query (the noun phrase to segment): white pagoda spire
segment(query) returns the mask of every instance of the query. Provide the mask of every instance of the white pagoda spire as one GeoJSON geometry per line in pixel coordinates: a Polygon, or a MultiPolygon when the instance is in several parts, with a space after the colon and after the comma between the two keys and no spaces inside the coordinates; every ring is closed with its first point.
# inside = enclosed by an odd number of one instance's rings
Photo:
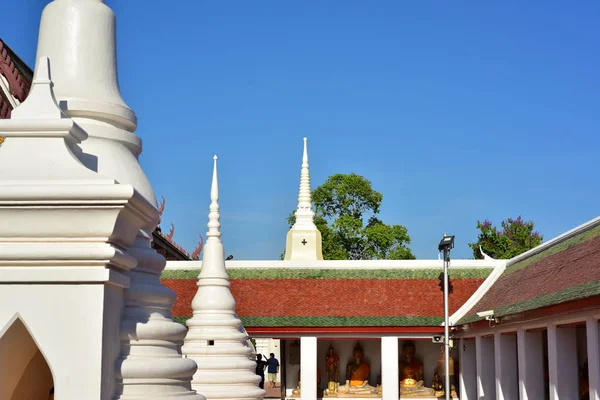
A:
{"type": "Polygon", "coordinates": [[[255,373],[255,363],[252,359],[254,352],[242,323],[236,313],[236,303],[231,293],[229,277],[225,267],[224,251],[221,239],[218,198],[217,156],[214,156],[214,166],[211,190],[211,199],[207,238],[203,251],[203,262],[197,285],[198,290],[192,302],[193,316],[187,322],[189,329],[182,348],[183,353],[198,364],[198,369],[192,380],[192,387],[208,399],[263,399],[266,392],[257,386],[261,379],[255,373]]]}
{"type": "MultiPolygon", "coordinates": [[[[74,121],[89,136],[76,148],[80,161],[92,171],[123,184],[130,184],[153,205],[157,206],[154,190],[137,160],[142,150],[140,138],[134,133],[137,127],[137,118],[121,96],[117,76],[116,37],[116,22],[114,12],[101,0],[56,0],[48,3],[43,12],[40,27],[37,55],[51,59],[55,97],[63,113],[74,121]]],[[[123,280],[124,291],[119,336],[120,344],[105,344],[108,352],[121,350],[116,360],[115,382],[103,381],[103,399],[114,393],[114,400],[157,399],[204,400],[191,389],[191,379],[196,369],[196,363],[181,356],[181,345],[186,333],[185,327],[171,320],[170,311],[176,299],[175,293],[161,284],[160,275],[167,261],[151,247],[153,229],[157,226],[159,215],[156,211],[156,216],[139,230],[135,242],[127,250],[126,255],[137,261],[137,265],[125,273],[128,279],[123,280]]],[[[117,296],[109,296],[110,301],[118,302],[117,296]]],[[[64,398],[57,390],[58,398],[64,398]]],[[[151,90],[149,86],[140,90],[151,90]]]]}
{"type": "Polygon", "coordinates": [[[296,218],[295,227],[315,228],[314,221],[314,214],[312,207],[310,181],[307,146],[307,137],[303,138],[304,146],[301,170],[301,174],[297,209],[295,213],[296,218]]]}
{"type": "Polygon", "coordinates": [[[302,162],[300,183],[297,209],[295,213],[296,222],[287,234],[285,260],[322,260],[322,242],[321,235],[314,222],[314,213],[312,209],[312,205],[307,145],[307,139],[305,136],[302,162]]]}

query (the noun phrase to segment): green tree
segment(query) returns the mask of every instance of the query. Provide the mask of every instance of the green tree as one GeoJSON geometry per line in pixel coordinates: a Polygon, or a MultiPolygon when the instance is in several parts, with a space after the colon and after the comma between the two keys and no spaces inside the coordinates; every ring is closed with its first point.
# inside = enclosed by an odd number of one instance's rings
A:
{"type": "Polygon", "coordinates": [[[544,237],[534,230],[534,221],[524,221],[520,215],[517,219],[509,218],[501,222],[502,229],[500,230],[494,226],[488,219],[483,222],[477,221],[477,227],[480,231],[477,242],[468,244],[473,249],[473,254],[476,259],[484,258],[480,251],[480,247],[488,255],[496,259],[510,259],[531,249],[541,244],[544,237]]]}
{"type": "MultiPolygon", "coordinates": [[[[387,225],[377,218],[383,198],[382,194],[373,189],[370,181],[359,175],[353,174],[336,174],[329,177],[326,182],[321,185],[312,192],[312,197],[315,208],[315,223],[322,236],[323,259],[333,260],[410,259],[415,258],[408,246],[410,239],[407,228],[401,225],[387,225]]],[[[295,217],[293,212],[288,218],[290,228],[295,222],[295,217]]]]}

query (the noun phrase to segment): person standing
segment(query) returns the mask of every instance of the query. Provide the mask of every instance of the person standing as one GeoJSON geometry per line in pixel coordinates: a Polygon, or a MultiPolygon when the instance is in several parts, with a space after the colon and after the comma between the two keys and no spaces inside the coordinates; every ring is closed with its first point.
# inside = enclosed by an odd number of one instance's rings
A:
{"type": "Polygon", "coordinates": [[[279,365],[280,365],[278,361],[275,357],[274,353],[270,353],[270,357],[267,361],[268,368],[267,369],[270,386],[272,388],[276,387],[276,384],[277,374],[279,371],[279,365]]]}
{"type": "Polygon", "coordinates": [[[257,354],[256,359],[256,374],[261,377],[261,381],[258,386],[262,389],[264,389],[265,376],[264,373],[265,369],[267,366],[267,362],[263,360],[262,361],[262,356],[261,354],[257,354]]]}

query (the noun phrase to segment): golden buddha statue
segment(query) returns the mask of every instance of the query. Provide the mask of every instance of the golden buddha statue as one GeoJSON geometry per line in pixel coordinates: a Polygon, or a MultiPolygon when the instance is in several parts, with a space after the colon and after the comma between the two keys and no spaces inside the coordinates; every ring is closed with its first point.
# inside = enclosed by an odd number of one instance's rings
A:
{"type": "Polygon", "coordinates": [[[427,395],[433,396],[435,392],[434,390],[424,386],[423,375],[423,364],[416,359],[415,354],[415,345],[411,340],[403,344],[402,359],[399,366],[400,380],[400,388],[401,396],[406,397],[419,397],[427,395]]]}
{"type": "Polygon", "coordinates": [[[326,370],[328,382],[328,386],[327,388],[330,393],[337,393],[339,385],[339,376],[340,362],[339,357],[335,353],[332,345],[330,345],[326,357],[326,370]]]}
{"type": "Polygon", "coordinates": [[[443,387],[443,383],[437,371],[434,375],[432,382],[432,388],[435,392],[435,396],[438,397],[442,397],[444,394],[443,387]]]}
{"type": "Polygon", "coordinates": [[[347,364],[346,375],[346,384],[338,387],[338,393],[330,393],[328,389],[325,389],[324,396],[329,397],[378,397],[378,388],[370,385],[368,381],[370,373],[370,365],[364,362],[364,351],[358,342],[353,351],[353,360],[347,364]]]}

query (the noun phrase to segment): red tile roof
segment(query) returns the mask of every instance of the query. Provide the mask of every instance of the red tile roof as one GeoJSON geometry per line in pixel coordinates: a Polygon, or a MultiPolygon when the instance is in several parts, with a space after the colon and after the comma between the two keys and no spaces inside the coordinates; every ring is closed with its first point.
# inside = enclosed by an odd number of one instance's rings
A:
{"type": "MultiPolygon", "coordinates": [[[[29,92],[32,79],[32,71],[0,38],[0,75],[4,76],[8,82],[11,91],[10,95],[21,102],[25,100],[29,92]]],[[[0,119],[5,119],[10,118],[12,107],[5,94],[0,92],[0,119]]]]}
{"type": "Polygon", "coordinates": [[[600,295],[600,223],[596,226],[549,247],[538,253],[508,266],[501,276],[483,296],[479,302],[457,324],[465,324],[481,320],[475,313],[494,309],[494,315],[500,317],[537,309],[567,302],[600,295]]]}
{"type": "MultiPolygon", "coordinates": [[[[264,269],[265,276],[269,275],[268,280],[257,277],[257,271],[252,271],[252,277],[243,277],[244,273],[229,269],[231,277],[231,290],[237,302],[237,311],[246,327],[261,326],[312,326],[316,325],[343,326],[351,325],[372,326],[392,325],[401,326],[412,325],[427,326],[441,323],[443,316],[442,294],[436,278],[440,270],[419,270],[414,278],[394,278],[393,272],[389,278],[343,278],[343,271],[337,270],[338,277],[320,278],[309,277],[291,278],[277,278],[277,274],[264,269]]],[[[192,316],[191,302],[197,290],[196,281],[197,271],[190,272],[194,279],[168,279],[170,271],[165,271],[162,282],[177,293],[177,300],[173,308],[173,315],[177,317],[192,316]]],[[[450,309],[453,313],[468,299],[481,284],[490,271],[486,269],[465,276],[455,273],[458,279],[452,279],[454,292],[450,297],[450,309]]],[[[415,271],[403,270],[397,277],[415,275],[415,271]]],[[[348,276],[357,276],[357,270],[348,270],[348,276]]],[[[365,273],[374,275],[372,270],[365,273]]]]}

